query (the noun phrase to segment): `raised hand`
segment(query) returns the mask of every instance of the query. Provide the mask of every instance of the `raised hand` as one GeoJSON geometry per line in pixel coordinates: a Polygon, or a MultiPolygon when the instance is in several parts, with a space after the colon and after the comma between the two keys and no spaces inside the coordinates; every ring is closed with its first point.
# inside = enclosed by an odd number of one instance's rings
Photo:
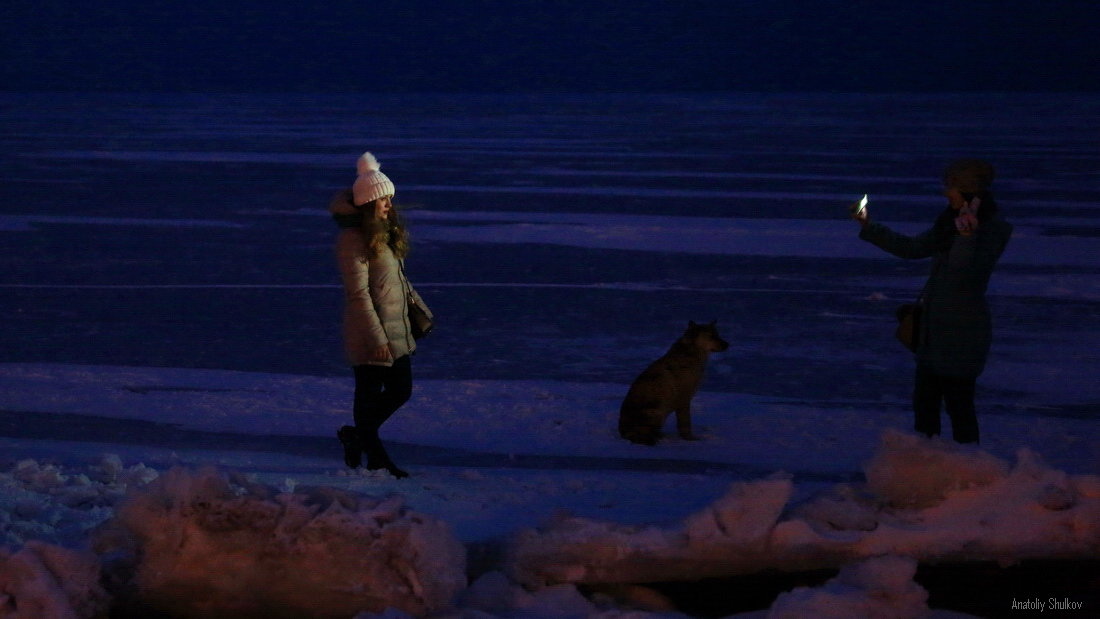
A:
{"type": "Polygon", "coordinates": [[[969,235],[978,229],[979,222],[977,216],[981,203],[980,198],[976,197],[959,209],[959,213],[955,220],[956,227],[960,234],[965,235],[969,235]]]}

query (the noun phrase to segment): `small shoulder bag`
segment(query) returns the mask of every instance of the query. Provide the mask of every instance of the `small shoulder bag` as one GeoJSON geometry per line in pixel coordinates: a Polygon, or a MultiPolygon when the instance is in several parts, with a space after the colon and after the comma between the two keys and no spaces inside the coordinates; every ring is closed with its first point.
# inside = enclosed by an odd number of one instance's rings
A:
{"type": "Polygon", "coordinates": [[[920,331],[920,324],[922,312],[922,307],[918,299],[918,303],[908,303],[900,305],[896,310],[896,315],[898,323],[895,333],[897,339],[910,351],[915,352],[920,331]]]}
{"type": "Polygon", "coordinates": [[[431,318],[423,307],[417,303],[414,297],[410,294],[408,300],[408,314],[411,334],[416,341],[428,335],[432,330],[434,326],[431,318]]]}
{"type": "Polygon", "coordinates": [[[416,298],[412,293],[412,289],[405,274],[402,259],[399,263],[402,277],[408,287],[406,291],[409,325],[410,323],[410,333],[415,340],[421,339],[429,334],[432,330],[434,326],[433,321],[424,307],[418,303],[416,298]]]}

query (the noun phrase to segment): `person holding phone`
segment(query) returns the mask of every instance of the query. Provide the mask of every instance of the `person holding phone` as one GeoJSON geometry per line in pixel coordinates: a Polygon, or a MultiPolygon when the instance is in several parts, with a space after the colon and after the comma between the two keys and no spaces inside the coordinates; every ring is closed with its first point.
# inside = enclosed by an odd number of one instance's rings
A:
{"type": "Polygon", "coordinates": [[[950,418],[954,440],[960,443],[978,443],[980,437],[974,401],[976,380],[984,369],[992,339],[992,322],[985,295],[989,279],[1012,234],[1013,227],[1003,219],[991,191],[995,169],[988,163],[978,159],[960,159],[947,166],[943,179],[947,205],[927,231],[911,237],[890,230],[887,226],[871,220],[866,202],[852,204],[850,216],[861,224],[860,238],[902,259],[932,259],[930,274],[918,300],[922,313],[915,346],[916,367],[913,403],[915,431],[929,436],[941,434],[940,411],[943,406],[950,418]]]}

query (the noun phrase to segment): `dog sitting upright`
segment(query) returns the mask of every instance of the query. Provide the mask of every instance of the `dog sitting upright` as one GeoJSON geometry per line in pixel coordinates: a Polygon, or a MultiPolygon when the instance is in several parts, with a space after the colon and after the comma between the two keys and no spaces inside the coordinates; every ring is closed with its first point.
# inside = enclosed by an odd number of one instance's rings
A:
{"type": "Polygon", "coordinates": [[[693,440],[690,412],[691,402],[703,377],[708,354],[728,350],[729,344],[719,336],[715,322],[700,325],[691,320],[687,329],[666,354],[651,364],[632,384],[621,406],[619,420],[619,432],[621,436],[635,443],[655,445],[661,434],[662,427],[670,413],[676,412],[678,434],[684,439],[693,440]]]}

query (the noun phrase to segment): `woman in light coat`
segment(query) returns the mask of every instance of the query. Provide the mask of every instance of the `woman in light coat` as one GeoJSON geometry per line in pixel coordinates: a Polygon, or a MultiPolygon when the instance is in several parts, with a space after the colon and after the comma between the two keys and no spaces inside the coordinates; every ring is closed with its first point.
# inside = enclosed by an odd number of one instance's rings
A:
{"type": "Polygon", "coordinates": [[[397,478],[407,477],[408,473],[397,467],[387,453],[379,436],[379,428],[410,398],[412,391],[411,355],[417,350],[409,319],[409,304],[414,301],[431,314],[406,277],[402,263],[409,249],[408,235],[392,201],[395,191],[392,181],[380,171],[380,165],[369,151],[358,159],[358,176],[352,189],[336,194],[329,208],[340,229],[336,243],[336,256],[345,294],[343,329],[345,352],[355,375],[354,416],[355,426],[343,426],[337,434],[345,448],[345,463],[354,469],[361,464],[361,453],[367,453],[367,469],[384,469],[397,478]]]}
{"type": "Polygon", "coordinates": [[[990,189],[994,174],[993,166],[981,160],[963,159],[948,165],[944,175],[944,194],[948,204],[929,230],[914,237],[899,234],[870,219],[866,208],[853,207],[853,217],[862,224],[860,238],[904,259],[932,258],[931,272],[918,301],[922,311],[915,349],[916,371],[913,401],[916,431],[932,437],[940,433],[940,408],[944,407],[951,421],[954,439],[961,443],[979,443],[979,432],[974,403],[976,379],[983,371],[992,340],[992,323],[985,295],[989,278],[1012,233],[1012,226],[1002,218],[990,189]]]}

